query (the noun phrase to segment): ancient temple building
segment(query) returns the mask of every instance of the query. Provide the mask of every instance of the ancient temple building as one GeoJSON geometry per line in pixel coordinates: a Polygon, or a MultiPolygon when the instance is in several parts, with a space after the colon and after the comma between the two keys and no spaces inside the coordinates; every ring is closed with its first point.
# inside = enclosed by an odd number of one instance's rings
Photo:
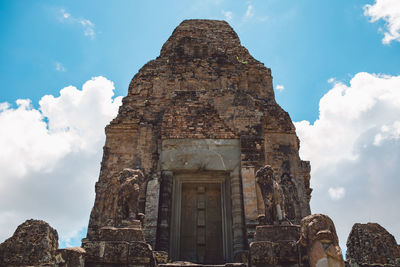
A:
{"type": "MultiPolygon", "coordinates": [[[[116,118],[106,128],[106,139],[94,206],[91,212],[87,235],[82,241],[82,247],[58,249],[58,233],[49,224],[40,220],[28,220],[19,226],[12,237],[0,244],[0,266],[109,267],[345,267],[334,223],[326,214],[310,214],[310,163],[299,158],[299,141],[289,115],[275,102],[271,71],[251,56],[241,44],[237,35],[226,22],[209,20],[185,20],[177,27],[162,48],[160,56],[144,65],[133,78],[116,118]]],[[[400,265],[400,247],[389,233],[377,224],[355,224],[347,241],[347,267],[369,267],[378,266],[392,267],[400,265]]]]}
{"type": "Polygon", "coordinates": [[[93,240],[102,227],[119,225],[118,193],[121,183],[120,173],[126,168],[139,170],[144,174],[140,181],[138,213],[144,213],[143,228],[146,241],[155,251],[166,251],[170,259],[202,263],[219,263],[232,262],[248,249],[253,239],[259,215],[265,213],[263,197],[256,181],[256,171],[267,164],[271,166],[276,179],[283,191],[285,205],[280,206],[285,223],[299,225],[302,218],[310,214],[310,164],[299,158],[299,140],[296,135],[295,128],[288,114],[275,102],[271,70],[252,57],[240,41],[233,29],[224,21],[202,20],[185,20],[177,27],[161,49],[160,56],[144,65],[131,81],[129,89],[117,116],[106,128],[106,140],[99,179],[96,185],[96,198],[91,214],[86,240],[93,240]]]}

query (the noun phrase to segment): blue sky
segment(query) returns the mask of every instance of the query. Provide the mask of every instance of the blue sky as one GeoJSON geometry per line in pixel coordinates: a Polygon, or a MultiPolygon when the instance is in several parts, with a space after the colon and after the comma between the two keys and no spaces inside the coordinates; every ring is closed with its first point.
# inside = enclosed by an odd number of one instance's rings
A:
{"type": "Polygon", "coordinates": [[[337,224],[342,248],[353,223],[366,220],[378,221],[400,239],[400,229],[389,207],[384,213],[375,212],[367,198],[379,203],[400,204],[400,198],[390,199],[385,196],[386,190],[396,194],[400,187],[396,177],[400,131],[400,98],[399,94],[400,60],[400,4],[389,0],[368,1],[354,0],[319,1],[263,0],[239,1],[218,0],[168,1],[59,1],[0,0],[0,116],[1,134],[10,154],[0,158],[0,165],[7,169],[1,178],[0,192],[33,196],[35,206],[7,201],[0,208],[0,225],[4,230],[0,234],[0,241],[8,237],[25,216],[39,217],[48,220],[59,232],[63,245],[79,245],[79,239],[83,236],[94,197],[94,183],[97,179],[104,140],[103,128],[115,115],[122,96],[126,95],[129,82],[137,71],[148,61],[157,57],[163,44],[182,20],[191,18],[226,19],[238,34],[242,43],[254,57],[272,69],[277,102],[289,113],[296,126],[303,146],[301,154],[304,159],[311,160],[313,193],[312,210],[329,214],[337,224]],[[58,188],[56,193],[34,186],[45,181],[58,188]],[[68,176],[57,168],[69,169],[68,176]],[[364,214],[359,208],[370,205],[364,214]],[[86,120],[94,123],[89,126],[81,121],[86,120]],[[75,171],[77,161],[82,167],[75,171]],[[355,217],[344,220],[343,216],[355,217]],[[51,206],[47,204],[58,198],[51,206]],[[17,99],[30,99],[24,102],[17,99]]]}
{"type": "Polygon", "coordinates": [[[0,1],[1,29],[0,77],[4,86],[0,96],[2,101],[12,102],[19,98],[31,98],[34,104],[45,94],[57,94],[59,89],[70,84],[79,85],[91,77],[101,75],[115,82],[116,95],[126,95],[129,81],[141,66],[158,55],[162,45],[182,19],[199,18],[226,19],[223,12],[233,12],[231,24],[250,53],[272,70],[275,85],[282,84],[286,89],[277,94],[277,100],[290,114],[293,120],[316,120],[318,113],[318,101],[330,88],[327,80],[332,77],[347,82],[351,76],[360,71],[397,75],[400,71],[400,46],[398,42],[383,46],[378,30],[384,23],[369,23],[369,18],[363,15],[363,7],[368,1],[280,1],[274,0],[242,1],[86,1],[0,1]],[[93,24],[93,36],[84,36],[85,29],[77,20],[89,19],[93,24]],[[76,21],[62,19],[62,9],[73,16],[76,21]],[[249,18],[244,18],[249,5],[253,15],[249,18]],[[57,71],[56,63],[61,64],[65,71],[57,71]]]}

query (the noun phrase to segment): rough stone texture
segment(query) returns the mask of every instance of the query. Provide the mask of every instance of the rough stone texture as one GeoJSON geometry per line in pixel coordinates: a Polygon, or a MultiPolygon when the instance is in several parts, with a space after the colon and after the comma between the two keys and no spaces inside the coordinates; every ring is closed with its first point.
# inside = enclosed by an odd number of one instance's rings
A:
{"type": "Polygon", "coordinates": [[[129,227],[116,227],[106,226],[102,227],[96,231],[96,234],[93,234],[90,239],[86,239],[82,240],[82,246],[86,252],[85,257],[85,266],[107,267],[110,266],[144,266],[151,267],[156,265],[151,246],[145,242],[143,230],[142,230],[140,221],[136,220],[132,220],[129,227]]]}
{"type": "Polygon", "coordinates": [[[308,260],[306,250],[298,244],[297,240],[299,239],[300,233],[300,227],[297,225],[264,225],[256,227],[255,241],[250,244],[250,261],[252,265],[261,266],[307,266],[307,262],[308,260]]]}
{"type": "Polygon", "coordinates": [[[311,267],[345,267],[344,262],[338,239],[333,221],[328,216],[321,214],[313,214],[302,219],[301,224],[301,232],[299,242],[301,245],[307,248],[309,261],[311,267]]]}
{"type": "Polygon", "coordinates": [[[345,267],[397,267],[400,265],[384,264],[365,264],[349,263],[347,260],[345,263],[345,267]]]}
{"type": "Polygon", "coordinates": [[[84,267],[85,265],[85,255],[86,253],[84,249],[79,247],[71,247],[73,248],[69,248],[61,249],[57,250],[56,259],[56,265],[54,266],[61,267],[84,267]]]}
{"type": "Polygon", "coordinates": [[[163,251],[153,251],[153,254],[155,259],[158,265],[159,264],[167,264],[169,260],[168,257],[168,253],[163,251]]]}
{"type": "Polygon", "coordinates": [[[256,180],[258,185],[259,185],[264,203],[264,215],[260,215],[260,224],[274,224],[286,219],[285,212],[284,196],[282,188],[279,183],[275,178],[273,170],[271,166],[267,165],[258,170],[256,173],[256,180]]]}
{"type": "Polygon", "coordinates": [[[151,267],[156,266],[156,264],[151,247],[147,244],[143,242],[109,241],[110,242],[102,241],[89,241],[86,240],[82,242],[87,254],[86,255],[85,266],[90,267],[94,266],[98,267],[121,266],[136,266],[151,267]]]}
{"type": "Polygon", "coordinates": [[[156,177],[148,182],[146,195],[145,212],[146,216],[144,222],[145,227],[144,232],[146,240],[154,249],[156,245],[157,223],[159,208],[160,183],[160,181],[156,177]]]}
{"type": "Polygon", "coordinates": [[[124,228],[118,227],[120,228],[112,227],[102,227],[99,231],[99,235],[98,239],[104,241],[139,241],[143,242],[145,241],[143,232],[141,228],[139,227],[122,227],[124,228]]]}
{"type": "Polygon", "coordinates": [[[58,247],[58,235],[56,230],[52,228],[49,224],[43,221],[30,219],[18,226],[12,237],[4,241],[0,246],[0,266],[21,266],[46,265],[50,266],[55,264],[55,258],[58,247]]]}
{"type": "Polygon", "coordinates": [[[246,265],[242,263],[229,263],[217,265],[198,264],[191,263],[191,262],[178,261],[173,263],[161,264],[158,266],[163,267],[246,267],[246,265]]]}
{"type": "MultiPolygon", "coordinates": [[[[278,180],[291,185],[287,187],[290,192],[290,202],[285,211],[292,223],[300,223],[301,218],[310,214],[309,202],[311,191],[309,185],[310,167],[308,162],[299,159],[299,142],[289,115],[275,102],[272,82],[271,71],[251,56],[231,27],[225,21],[203,20],[185,20],[177,27],[162,48],[160,56],[144,65],[131,81],[129,89],[117,116],[106,128],[106,140],[99,180],[96,185],[96,199],[90,218],[87,236],[89,240],[96,236],[99,229],[104,226],[115,226],[118,210],[119,173],[125,168],[138,169],[143,171],[145,181],[140,186],[138,212],[145,213],[144,231],[148,240],[156,249],[169,252],[173,191],[173,185],[176,172],[197,170],[206,171],[222,169],[220,165],[227,162],[209,160],[207,164],[197,166],[195,156],[187,162],[187,167],[171,171],[161,164],[161,158],[164,153],[165,144],[173,140],[180,142],[187,140],[236,140],[239,145],[238,156],[239,161],[233,170],[228,170],[231,195],[232,231],[233,256],[246,250],[254,235],[258,214],[265,214],[264,207],[259,204],[262,197],[256,184],[254,171],[267,164],[271,166],[278,180]]],[[[183,155],[185,150],[180,150],[178,155],[183,155]]],[[[210,152],[213,158],[219,156],[210,152]]]]}
{"type": "Polygon", "coordinates": [[[256,229],[255,241],[270,241],[274,242],[279,241],[296,241],[299,239],[300,235],[300,226],[298,225],[275,225],[273,226],[267,225],[263,226],[257,226],[256,229]]]}
{"type": "Polygon", "coordinates": [[[358,223],[354,224],[347,240],[347,250],[346,255],[347,261],[351,264],[357,264],[361,266],[374,265],[380,264],[383,265],[389,265],[400,266],[400,247],[396,242],[395,238],[383,227],[376,223],[371,223],[363,224],[358,223]]]}
{"type": "Polygon", "coordinates": [[[118,192],[117,201],[117,207],[115,225],[120,227],[129,226],[130,222],[138,219],[143,219],[143,215],[139,209],[139,196],[140,188],[144,181],[144,175],[140,170],[136,170],[125,168],[119,175],[119,182],[120,184],[118,192]]]}

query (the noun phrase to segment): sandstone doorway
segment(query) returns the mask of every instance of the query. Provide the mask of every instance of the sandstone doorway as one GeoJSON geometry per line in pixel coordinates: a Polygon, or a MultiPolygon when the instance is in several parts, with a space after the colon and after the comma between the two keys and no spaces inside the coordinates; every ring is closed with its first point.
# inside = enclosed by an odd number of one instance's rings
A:
{"type": "Polygon", "coordinates": [[[180,259],[186,261],[202,263],[223,263],[222,226],[221,193],[221,185],[217,183],[208,183],[204,184],[194,183],[183,183],[182,188],[180,242],[180,259]]]}
{"type": "Polygon", "coordinates": [[[227,173],[217,172],[205,172],[201,173],[184,173],[174,175],[173,204],[171,223],[171,239],[170,254],[173,260],[186,261],[195,263],[212,264],[219,264],[232,260],[232,236],[230,194],[230,185],[227,173]]]}

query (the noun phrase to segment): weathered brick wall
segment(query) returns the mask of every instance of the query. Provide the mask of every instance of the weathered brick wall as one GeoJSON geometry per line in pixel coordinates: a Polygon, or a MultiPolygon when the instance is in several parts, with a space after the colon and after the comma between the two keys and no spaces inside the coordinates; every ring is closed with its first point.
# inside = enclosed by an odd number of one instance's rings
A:
{"type": "MultiPolygon", "coordinates": [[[[241,182],[246,194],[256,195],[256,186],[254,182],[254,172],[260,167],[270,163],[279,176],[286,172],[291,178],[298,189],[296,200],[296,222],[309,213],[309,171],[307,163],[300,160],[298,153],[299,146],[294,127],[289,116],[275,101],[271,73],[263,64],[253,58],[241,44],[235,32],[225,21],[187,20],[178,26],[163,47],[159,57],[143,66],[130,82],[128,95],[124,98],[117,117],[106,128],[106,140],[99,181],[96,186],[96,199],[91,215],[88,235],[99,226],[112,225],[115,215],[115,191],[117,187],[114,176],[124,168],[140,168],[148,179],[161,179],[160,156],[162,140],[190,138],[197,139],[240,139],[241,167],[246,174],[245,184],[241,182]]],[[[242,230],[250,239],[258,213],[262,212],[254,196],[248,197],[241,195],[244,200],[244,217],[247,228],[242,230]]],[[[144,211],[144,205],[146,185],[143,185],[141,198],[144,211]]],[[[169,188],[161,184],[161,196],[164,188],[169,188]]],[[[160,210],[166,214],[170,211],[160,210]]],[[[161,207],[168,206],[161,203],[161,207]]]]}

